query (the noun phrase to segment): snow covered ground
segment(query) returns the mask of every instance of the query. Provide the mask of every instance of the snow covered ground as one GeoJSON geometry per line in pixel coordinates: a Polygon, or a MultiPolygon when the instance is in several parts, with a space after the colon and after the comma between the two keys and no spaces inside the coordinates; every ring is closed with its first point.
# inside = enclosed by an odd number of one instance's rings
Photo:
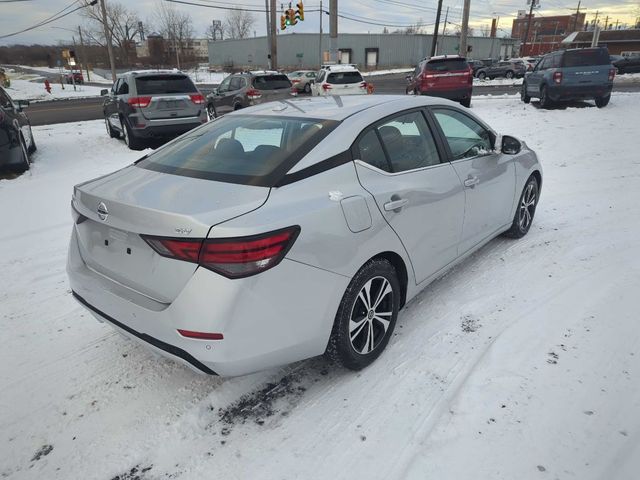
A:
{"type": "Polygon", "coordinates": [[[531,232],[520,241],[498,238],[424,291],[400,313],[397,329],[385,353],[370,367],[358,373],[335,370],[318,359],[241,378],[220,379],[201,376],[169,360],[159,358],[95,320],[72,300],[65,276],[66,248],[71,227],[69,204],[73,184],[120,168],[145,153],[128,151],[121,141],[108,138],[100,121],[33,127],[39,148],[31,171],[13,180],[0,180],[0,325],[4,331],[0,357],[0,477],[15,479],[298,479],[604,479],[634,480],[640,467],[640,330],[637,319],[637,297],[640,290],[640,217],[639,94],[614,94],[609,107],[542,110],[509,97],[474,98],[472,109],[499,131],[520,137],[539,153],[546,168],[541,200],[531,232]]]}
{"type": "Polygon", "coordinates": [[[93,97],[100,95],[100,90],[105,87],[100,87],[84,85],[76,85],[75,91],[72,85],[65,84],[63,90],[60,83],[51,83],[51,93],[48,93],[45,89],[44,83],[39,83],[29,80],[12,78],[10,87],[6,89],[10,96],[15,100],[28,100],[36,102],[41,101],[93,97]]]}

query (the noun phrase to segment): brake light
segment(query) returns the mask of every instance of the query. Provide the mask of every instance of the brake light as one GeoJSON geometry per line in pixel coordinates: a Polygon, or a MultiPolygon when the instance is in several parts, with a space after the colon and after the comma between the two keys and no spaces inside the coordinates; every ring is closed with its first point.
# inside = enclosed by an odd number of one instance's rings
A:
{"type": "Polygon", "coordinates": [[[614,68],[612,68],[609,70],[608,81],[612,82],[613,81],[615,77],[616,69],[614,68]]]}
{"type": "Polygon", "coordinates": [[[245,237],[210,239],[181,239],[143,236],[142,238],[161,256],[194,263],[220,274],[228,278],[241,278],[257,274],[275,266],[282,260],[293,244],[300,231],[299,226],[294,226],[264,234],[245,237]]]}
{"type": "Polygon", "coordinates": [[[300,83],[300,80],[298,79],[293,79],[295,80],[291,80],[292,84],[300,83]]]}
{"type": "Polygon", "coordinates": [[[255,100],[261,98],[261,96],[262,96],[260,91],[256,89],[251,89],[247,90],[246,94],[249,100],[255,100]]]}
{"type": "Polygon", "coordinates": [[[367,83],[366,82],[362,82],[359,84],[359,88],[364,89],[368,88],[367,87],[367,83]]]}
{"type": "Polygon", "coordinates": [[[204,104],[205,102],[204,96],[200,94],[190,94],[189,96],[191,100],[194,104],[204,104]]]}
{"type": "Polygon", "coordinates": [[[328,84],[327,85],[326,83],[322,85],[323,90],[327,91],[332,89],[332,85],[328,84]]]}
{"type": "Polygon", "coordinates": [[[562,82],[563,76],[562,72],[558,71],[553,73],[553,79],[554,83],[559,84],[562,82]]]}
{"type": "Polygon", "coordinates": [[[147,107],[150,103],[151,101],[151,97],[143,96],[145,97],[133,97],[129,98],[127,102],[130,106],[143,108],[147,107]]]}

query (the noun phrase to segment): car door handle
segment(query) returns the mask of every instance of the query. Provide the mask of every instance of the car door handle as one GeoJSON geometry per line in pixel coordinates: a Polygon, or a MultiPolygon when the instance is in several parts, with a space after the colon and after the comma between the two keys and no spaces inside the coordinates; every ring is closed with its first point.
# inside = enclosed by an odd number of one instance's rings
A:
{"type": "Polygon", "coordinates": [[[474,176],[469,176],[464,182],[465,187],[472,188],[474,188],[479,182],[480,181],[478,177],[474,176]]]}
{"type": "Polygon", "coordinates": [[[384,207],[385,211],[397,211],[409,203],[409,199],[396,199],[398,200],[393,200],[388,202],[384,204],[384,207]]]}

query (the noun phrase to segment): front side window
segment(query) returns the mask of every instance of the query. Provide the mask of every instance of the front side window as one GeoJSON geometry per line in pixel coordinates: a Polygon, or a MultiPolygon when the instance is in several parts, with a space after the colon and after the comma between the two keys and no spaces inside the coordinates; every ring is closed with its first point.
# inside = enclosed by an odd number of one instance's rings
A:
{"type": "Polygon", "coordinates": [[[251,185],[272,186],[305,154],[318,144],[339,122],[326,120],[248,115],[233,115],[219,119],[184,135],[177,140],[161,148],[137,164],[139,167],[171,174],[251,185]]]}
{"type": "Polygon", "coordinates": [[[220,84],[218,88],[218,92],[223,93],[221,92],[226,92],[230,90],[230,84],[233,77],[231,76],[227,76],[220,84]]]}
{"type": "Polygon", "coordinates": [[[491,140],[491,135],[484,127],[463,113],[452,110],[444,109],[434,109],[434,115],[445,136],[454,160],[474,157],[487,154],[492,151],[491,140]]]}
{"type": "Polygon", "coordinates": [[[10,98],[1,88],[0,90],[0,107],[7,109],[11,109],[13,108],[11,99],[10,98]]]}
{"type": "Polygon", "coordinates": [[[125,95],[129,93],[129,87],[126,81],[123,78],[120,83],[118,87],[117,94],[120,95],[125,95]]]}

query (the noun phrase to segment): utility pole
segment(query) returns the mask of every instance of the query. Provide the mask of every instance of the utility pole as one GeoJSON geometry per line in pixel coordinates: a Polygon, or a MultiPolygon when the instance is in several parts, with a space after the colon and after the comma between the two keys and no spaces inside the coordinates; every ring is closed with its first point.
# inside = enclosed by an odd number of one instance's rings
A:
{"type": "Polygon", "coordinates": [[[268,46],[267,47],[267,51],[269,52],[268,59],[268,68],[270,69],[272,68],[271,63],[271,34],[270,19],[269,0],[265,0],[266,25],[266,34],[268,46]]]}
{"type": "Polygon", "coordinates": [[[270,47],[271,57],[271,68],[275,70],[279,69],[278,68],[277,53],[277,25],[276,12],[277,14],[276,0],[270,0],[270,20],[269,24],[270,28],[270,41],[271,49],[270,47]]]}
{"type": "Polygon", "coordinates": [[[330,13],[330,60],[333,62],[338,63],[338,50],[337,46],[338,26],[338,19],[337,15],[338,11],[338,0],[330,0],[330,13]]]}
{"type": "Polygon", "coordinates": [[[615,30],[619,29],[618,28],[619,21],[617,18],[615,26],[615,30]]]}
{"type": "Polygon", "coordinates": [[[573,31],[575,32],[577,28],[578,17],[580,12],[580,9],[581,1],[579,1],[576,12],[576,16],[575,17],[573,31]]]}
{"type": "Polygon", "coordinates": [[[449,7],[446,8],[445,18],[443,26],[443,30],[442,34],[443,38],[446,34],[446,32],[448,16],[449,7]]]}
{"type": "Polygon", "coordinates": [[[323,17],[324,13],[323,9],[322,0],[320,0],[320,19],[319,26],[320,24],[319,35],[319,68],[322,66],[323,62],[323,57],[322,53],[323,51],[322,47],[323,33],[323,17]]]}
{"type": "Polygon", "coordinates": [[[607,15],[605,19],[604,26],[604,30],[607,30],[608,28],[608,20],[609,16],[607,15]]]}
{"type": "Polygon", "coordinates": [[[593,22],[594,27],[597,23],[597,21],[599,14],[599,10],[597,10],[595,16],[594,20],[593,21],[593,22]]]}
{"type": "Polygon", "coordinates": [[[86,53],[85,45],[84,45],[82,33],[81,26],[78,26],[79,38],[81,46],[82,56],[83,61],[85,68],[87,77],[87,81],[90,82],[90,77],[88,65],[88,59],[86,53]]]}
{"type": "Polygon", "coordinates": [[[432,40],[431,51],[431,57],[435,56],[437,46],[438,34],[440,20],[442,5],[442,0],[438,0],[438,3],[435,23],[433,36],[432,40]]]}
{"type": "Polygon", "coordinates": [[[460,40],[459,49],[459,56],[466,56],[467,50],[467,42],[468,28],[470,8],[470,0],[464,0],[463,15],[462,20],[460,40]]]}
{"type": "Polygon", "coordinates": [[[108,19],[105,4],[105,0],[100,0],[102,18],[105,36],[110,64],[111,72],[112,76],[112,80],[115,84],[116,78],[115,63],[113,49],[112,44],[112,40],[111,31],[108,24],[108,19]]]}
{"type": "Polygon", "coordinates": [[[526,28],[525,35],[521,44],[520,57],[524,57],[524,51],[526,42],[527,42],[530,30],[533,14],[533,9],[536,3],[536,0],[530,0],[531,4],[529,12],[529,15],[526,28]]]}

